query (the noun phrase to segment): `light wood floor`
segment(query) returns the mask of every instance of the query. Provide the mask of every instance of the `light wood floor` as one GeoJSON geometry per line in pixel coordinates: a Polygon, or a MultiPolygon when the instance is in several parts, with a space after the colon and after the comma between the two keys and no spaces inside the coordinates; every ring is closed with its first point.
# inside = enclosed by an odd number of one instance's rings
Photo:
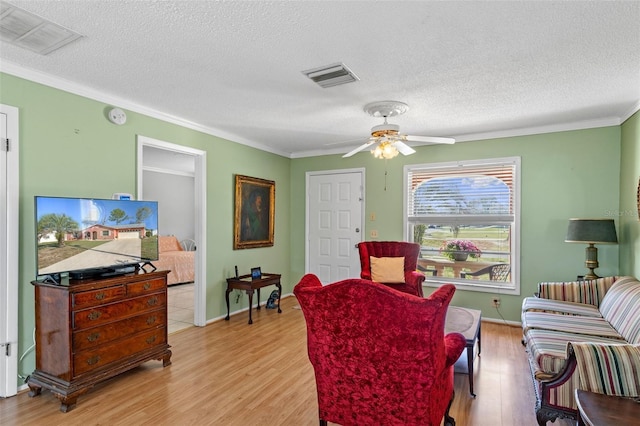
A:
{"type": "MultiPolygon", "coordinates": [[[[173,354],[171,366],[162,369],[161,362],[151,361],[138,368],[98,385],[79,398],[76,408],[67,413],[60,413],[58,400],[47,390],[35,398],[29,398],[26,391],[14,397],[0,400],[0,424],[5,425],[187,425],[291,425],[295,426],[318,425],[314,374],[306,353],[306,330],[303,316],[294,297],[282,299],[282,314],[264,308],[254,312],[254,325],[247,325],[247,312],[232,316],[231,321],[220,321],[202,328],[192,327],[169,336],[173,354]]],[[[521,331],[518,327],[484,322],[482,326],[482,355],[476,360],[475,387],[477,399],[469,397],[467,375],[455,374],[456,397],[452,412],[458,426],[535,426],[534,396],[524,351],[520,343],[521,331]]]]}

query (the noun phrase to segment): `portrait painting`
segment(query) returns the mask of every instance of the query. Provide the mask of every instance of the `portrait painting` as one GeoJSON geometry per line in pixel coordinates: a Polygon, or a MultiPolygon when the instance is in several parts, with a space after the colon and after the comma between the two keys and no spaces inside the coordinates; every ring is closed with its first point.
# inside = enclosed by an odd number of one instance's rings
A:
{"type": "Polygon", "coordinates": [[[274,181],[240,175],[235,175],[235,208],[234,231],[234,249],[241,249],[274,246],[275,186],[274,181]]]}

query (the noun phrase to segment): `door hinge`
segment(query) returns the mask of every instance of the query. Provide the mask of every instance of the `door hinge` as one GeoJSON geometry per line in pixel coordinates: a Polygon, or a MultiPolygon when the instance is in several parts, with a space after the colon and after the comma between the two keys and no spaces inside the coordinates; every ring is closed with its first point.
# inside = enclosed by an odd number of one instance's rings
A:
{"type": "Polygon", "coordinates": [[[10,343],[2,343],[4,344],[0,344],[0,347],[3,346],[5,347],[5,356],[9,357],[10,355],[10,343]]]}
{"type": "Polygon", "coordinates": [[[10,147],[10,140],[7,138],[3,138],[2,141],[2,150],[6,152],[8,152],[10,147]]]}

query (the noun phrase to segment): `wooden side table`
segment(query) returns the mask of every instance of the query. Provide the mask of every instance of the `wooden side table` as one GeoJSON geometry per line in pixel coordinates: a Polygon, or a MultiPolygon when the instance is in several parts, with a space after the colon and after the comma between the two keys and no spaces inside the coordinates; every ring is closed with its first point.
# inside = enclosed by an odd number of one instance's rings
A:
{"type": "Polygon", "coordinates": [[[640,403],[630,399],[626,398],[595,393],[577,389],[575,389],[575,396],[578,409],[578,425],[595,426],[640,425],[640,403]]]}
{"type": "Polygon", "coordinates": [[[252,279],[251,274],[244,275],[227,279],[227,287],[225,295],[227,308],[227,315],[224,320],[230,320],[230,315],[229,293],[235,289],[247,291],[246,292],[249,298],[249,319],[248,324],[252,324],[252,306],[254,290],[257,290],[258,300],[256,309],[260,310],[260,289],[267,286],[274,285],[278,288],[278,313],[281,313],[280,303],[282,291],[280,280],[281,276],[280,274],[262,273],[262,277],[258,279],[252,279]]]}

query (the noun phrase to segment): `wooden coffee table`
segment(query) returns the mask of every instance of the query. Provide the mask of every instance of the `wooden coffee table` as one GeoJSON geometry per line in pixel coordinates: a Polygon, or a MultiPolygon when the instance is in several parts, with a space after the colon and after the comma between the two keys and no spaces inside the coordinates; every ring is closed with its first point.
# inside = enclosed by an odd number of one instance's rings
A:
{"type": "Polygon", "coordinates": [[[640,425],[640,403],[631,399],[589,392],[584,390],[576,389],[575,396],[578,409],[578,425],[597,426],[640,425]]]}
{"type": "MultiPolygon", "coordinates": [[[[469,386],[470,393],[475,399],[476,395],[473,390],[474,382],[474,368],[475,348],[476,342],[478,349],[477,354],[479,355],[481,351],[481,310],[476,310],[453,306],[449,306],[447,313],[445,325],[445,334],[453,332],[457,332],[463,335],[466,340],[466,344],[465,348],[467,365],[466,373],[468,374],[469,386]]],[[[461,359],[465,356],[462,354],[460,358],[461,359]]]]}

